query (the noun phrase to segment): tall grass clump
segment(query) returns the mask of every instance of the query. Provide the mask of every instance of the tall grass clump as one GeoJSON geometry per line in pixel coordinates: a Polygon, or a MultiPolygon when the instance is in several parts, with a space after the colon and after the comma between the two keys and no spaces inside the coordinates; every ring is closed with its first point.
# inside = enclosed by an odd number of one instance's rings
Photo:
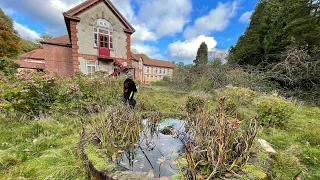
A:
{"type": "Polygon", "coordinates": [[[120,104],[108,107],[106,111],[99,114],[92,119],[85,122],[86,128],[86,134],[90,135],[89,139],[95,140],[99,148],[106,150],[107,155],[111,156],[119,151],[125,150],[129,148],[134,148],[135,144],[139,141],[141,126],[141,114],[137,111],[132,110],[129,106],[120,104]]]}
{"type": "Polygon", "coordinates": [[[189,131],[190,138],[188,142],[184,142],[187,165],[187,175],[188,179],[196,179],[200,176],[210,179],[214,177],[218,177],[226,173],[239,171],[246,163],[250,154],[254,140],[257,134],[258,125],[254,119],[245,127],[240,127],[240,121],[230,119],[225,112],[225,98],[221,98],[216,112],[203,108],[199,110],[197,116],[190,116],[187,120],[187,124],[189,131]]]}

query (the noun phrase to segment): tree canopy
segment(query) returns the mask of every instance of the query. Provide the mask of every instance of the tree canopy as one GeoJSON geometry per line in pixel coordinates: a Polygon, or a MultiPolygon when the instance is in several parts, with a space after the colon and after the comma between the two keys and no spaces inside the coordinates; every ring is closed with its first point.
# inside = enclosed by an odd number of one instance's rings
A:
{"type": "Polygon", "coordinates": [[[286,47],[296,43],[299,47],[308,44],[310,50],[320,46],[320,23],[319,0],[260,0],[256,7],[254,12],[252,15],[250,24],[243,35],[239,37],[237,44],[233,47],[230,50],[229,62],[241,64],[256,65],[263,63],[271,63],[280,62],[281,60],[280,54],[285,51],[286,47]]]}
{"type": "Polygon", "coordinates": [[[0,7],[0,57],[15,57],[18,55],[19,51],[19,46],[18,46],[20,38],[18,37],[18,33],[14,30],[13,25],[13,21],[11,18],[4,14],[4,13],[0,7]]]}
{"type": "Polygon", "coordinates": [[[208,64],[208,48],[205,42],[202,42],[200,46],[197,51],[196,60],[195,58],[194,62],[196,66],[204,65],[208,64]]]}

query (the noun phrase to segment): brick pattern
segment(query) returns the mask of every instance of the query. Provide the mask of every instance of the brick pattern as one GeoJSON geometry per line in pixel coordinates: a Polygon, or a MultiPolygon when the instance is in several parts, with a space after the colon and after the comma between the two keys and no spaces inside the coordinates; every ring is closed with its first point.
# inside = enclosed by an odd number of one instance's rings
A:
{"type": "Polygon", "coordinates": [[[60,46],[48,44],[43,44],[43,48],[45,61],[45,70],[51,73],[55,73],[61,76],[72,76],[74,73],[73,65],[72,50],[70,47],[60,46]]]}
{"type": "Polygon", "coordinates": [[[76,73],[74,72],[79,72],[79,64],[80,66],[78,59],[79,56],[78,51],[79,48],[77,44],[78,43],[78,39],[77,34],[78,33],[76,28],[77,22],[71,20],[70,23],[71,42],[72,46],[72,51],[73,67],[73,72],[76,73]]]}
{"type": "Polygon", "coordinates": [[[79,53],[79,57],[81,57],[86,60],[98,60],[98,57],[94,55],[80,54],[79,53]]]}
{"type": "Polygon", "coordinates": [[[130,33],[126,33],[126,50],[127,50],[126,54],[127,58],[126,60],[128,64],[128,66],[131,66],[132,62],[131,64],[131,35],[130,33]]]}

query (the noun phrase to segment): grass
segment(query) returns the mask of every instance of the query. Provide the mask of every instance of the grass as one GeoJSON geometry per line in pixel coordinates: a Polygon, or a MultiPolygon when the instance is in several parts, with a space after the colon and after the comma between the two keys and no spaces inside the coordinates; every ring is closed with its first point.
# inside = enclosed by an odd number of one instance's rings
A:
{"type": "Polygon", "coordinates": [[[49,179],[53,178],[58,179],[85,179],[86,175],[80,159],[77,153],[77,144],[79,139],[80,125],[77,119],[67,118],[68,117],[46,118],[36,121],[21,121],[13,119],[6,119],[2,117],[0,121],[0,130],[2,134],[0,137],[0,179],[49,179]]]}
{"type": "Polygon", "coordinates": [[[274,162],[272,166],[270,176],[274,179],[291,179],[296,176],[301,172],[301,176],[305,179],[316,180],[320,179],[320,137],[319,133],[320,125],[320,107],[303,106],[299,106],[293,115],[285,127],[281,129],[277,128],[271,128],[264,131],[264,138],[269,141],[278,153],[274,158],[274,162]]]}
{"type": "MultiPolygon", "coordinates": [[[[81,122],[76,118],[61,116],[44,117],[39,120],[20,120],[13,118],[5,118],[0,115],[0,179],[86,179],[87,177],[81,160],[78,155],[77,144],[79,140],[79,134],[81,130],[81,122]]],[[[320,125],[320,108],[302,105],[295,112],[284,128],[270,128],[263,131],[262,137],[272,144],[273,148],[278,152],[273,159],[273,163],[268,175],[273,179],[283,180],[291,179],[301,172],[302,179],[308,179],[313,180],[320,179],[320,137],[319,133],[320,125]]],[[[146,96],[150,106],[166,113],[183,113],[183,108],[189,93],[171,91],[165,88],[150,87],[152,88],[141,88],[136,97],[146,96]]],[[[244,118],[247,113],[245,109],[243,110],[244,118]]]]}

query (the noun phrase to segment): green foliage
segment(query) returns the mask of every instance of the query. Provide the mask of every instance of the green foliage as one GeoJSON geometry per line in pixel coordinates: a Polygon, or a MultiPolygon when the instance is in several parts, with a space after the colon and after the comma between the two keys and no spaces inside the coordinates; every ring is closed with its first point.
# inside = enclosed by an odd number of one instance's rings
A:
{"type": "Polygon", "coordinates": [[[157,81],[151,82],[151,84],[149,85],[154,86],[168,86],[171,82],[171,81],[170,77],[165,76],[165,77],[162,78],[164,79],[157,81]]]}
{"type": "Polygon", "coordinates": [[[195,60],[194,61],[194,62],[196,66],[196,67],[200,67],[200,69],[203,65],[204,66],[208,64],[208,48],[205,42],[202,42],[197,51],[197,55],[195,60]]]}
{"type": "Polygon", "coordinates": [[[4,14],[4,13],[0,7],[0,58],[6,57],[10,58],[15,57],[18,55],[19,49],[18,42],[19,44],[19,39],[17,31],[14,30],[13,25],[13,21],[11,18],[4,14]]]}
{"type": "Polygon", "coordinates": [[[247,88],[242,88],[230,86],[226,86],[228,87],[217,90],[217,96],[219,97],[223,97],[223,95],[226,99],[226,106],[229,112],[230,111],[234,111],[238,108],[242,107],[243,108],[248,108],[250,104],[251,105],[253,100],[258,96],[258,93],[247,88]]]}
{"type": "Polygon", "coordinates": [[[11,76],[15,74],[17,70],[18,67],[19,69],[19,65],[12,60],[7,58],[0,58],[0,75],[3,74],[5,76],[11,76]]]}
{"type": "Polygon", "coordinates": [[[21,53],[24,53],[29,52],[38,48],[39,48],[41,47],[37,44],[29,40],[28,40],[21,38],[20,37],[19,45],[21,53]]]}
{"type": "Polygon", "coordinates": [[[189,96],[186,103],[186,111],[188,114],[192,114],[197,113],[204,108],[205,104],[205,100],[202,97],[198,96],[189,96]]]}
{"type": "Polygon", "coordinates": [[[199,80],[192,84],[192,90],[197,91],[201,91],[208,92],[212,90],[212,85],[210,81],[208,79],[204,78],[200,78],[199,80]]]}
{"type": "Polygon", "coordinates": [[[257,65],[261,63],[272,63],[281,61],[280,55],[288,45],[295,43],[299,45],[306,43],[310,45],[309,50],[314,49],[315,47],[320,45],[320,35],[319,7],[319,2],[310,3],[312,1],[288,0],[261,0],[257,5],[252,15],[250,24],[243,35],[239,37],[236,47],[231,47],[229,61],[231,63],[257,65]]]}
{"type": "Polygon", "coordinates": [[[257,111],[259,115],[259,120],[262,125],[271,126],[278,125],[276,126],[281,126],[285,125],[293,113],[294,111],[294,106],[291,102],[287,101],[286,101],[280,97],[274,94],[274,95],[263,96],[258,99],[255,103],[257,107],[257,111]]]}
{"type": "Polygon", "coordinates": [[[55,112],[69,112],[72,110],[83,112],[90,111],[101,111],[105,105],[119,102],[116,99],[121,92],[122,84],[118,79],[111,79],[98,75],[96,77],[92,78],[82,75],[77,75],[74,79],[55,77],[41,73],[29,73],[22,71],[13,79],[1,82],[0,94],[0,106],[10,112],[16,111],[27,115],[31,117],[55,112]]]}

